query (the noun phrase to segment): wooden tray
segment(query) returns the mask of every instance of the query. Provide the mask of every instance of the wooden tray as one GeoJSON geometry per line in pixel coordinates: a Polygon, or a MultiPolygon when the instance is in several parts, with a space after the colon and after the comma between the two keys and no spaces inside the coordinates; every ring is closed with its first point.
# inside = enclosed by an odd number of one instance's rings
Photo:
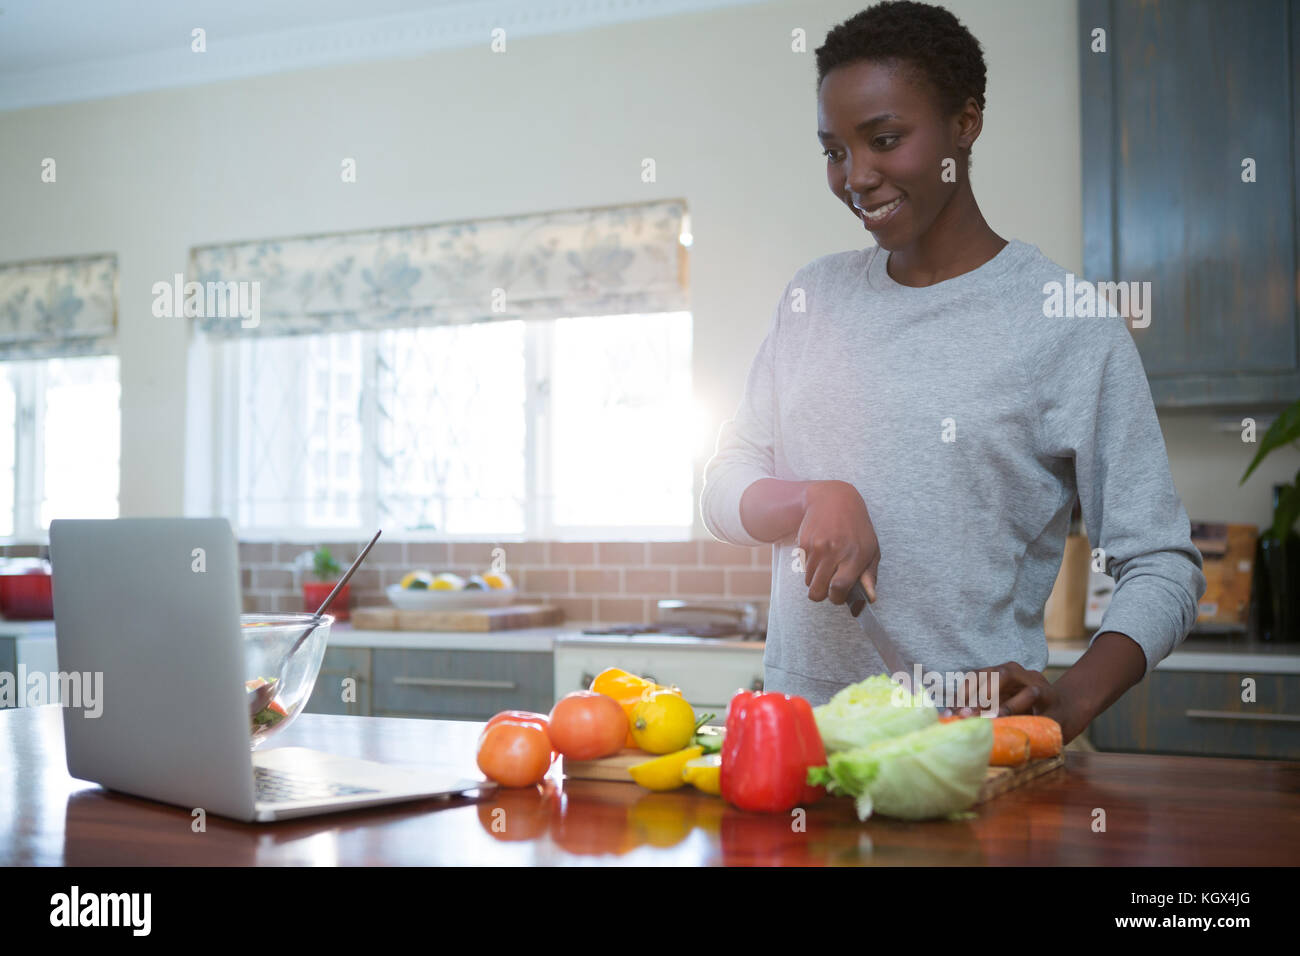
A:
{"type": "MultiPolygon", "coordinates": [[[[652,754],[633,748],[629,748],[609,757],[588,761],[575,761],[563,760],[563,772],[566,777],[613,782],[633,782],[627,771],[630,766],[653,758],[652,754]]],[[[1054,757],[1038,759],[1016,768],[1000,767],[987,767],[985,780],[976,803],[982,803],[1064,765],[1065,757],[1063,753],[1054,757]]]]}
{"type": "Polygon", "coordinates": [[[351,613],[351,625],[357,630],[442,631],[485,632],[556,625],[563,622],[563,611],[556,606],[537,604],[515,604],[488,608],[470,608],[436,611],[403,610],[393,607],[365,607],[353,609],[351,613]]]}

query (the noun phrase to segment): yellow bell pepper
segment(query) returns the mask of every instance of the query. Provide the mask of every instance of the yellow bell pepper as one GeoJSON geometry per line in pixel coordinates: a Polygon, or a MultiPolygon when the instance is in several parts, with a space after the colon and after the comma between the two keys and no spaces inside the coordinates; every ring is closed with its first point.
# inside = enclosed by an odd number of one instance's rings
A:
{"type": "Polygon", "coordinates": [[[625,742],[625,747],[634,748],[636,744],[631,731],[632,711],[647,693],[662,690],[667,690],[680,695],[680,690],[675,687],[666,687],[618,668],[608,668],[594,678],[589,689],[594,692],[611,697],[619,703],[628,719],[629,727],[625,742]]]}

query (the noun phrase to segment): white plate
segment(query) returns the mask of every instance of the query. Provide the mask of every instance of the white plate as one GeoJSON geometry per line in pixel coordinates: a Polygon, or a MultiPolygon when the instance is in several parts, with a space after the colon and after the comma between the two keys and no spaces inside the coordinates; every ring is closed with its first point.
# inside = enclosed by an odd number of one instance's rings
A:
{"type": "Polygon", "coordinates": [[[491,607],[507,605],[513,602],[517,589],[459,590],[407,589],[396,584],[388,587],[386,592],[391,603],[399,609],[433,611],[491,607]]]}

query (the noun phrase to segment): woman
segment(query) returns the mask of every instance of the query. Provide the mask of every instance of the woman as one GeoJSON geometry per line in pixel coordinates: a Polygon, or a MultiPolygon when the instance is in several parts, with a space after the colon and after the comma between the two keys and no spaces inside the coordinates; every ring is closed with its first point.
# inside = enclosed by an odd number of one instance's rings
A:
{"type": "Polygon", "coordinates": [[[713,536],[740,545],[776,544],[765,666],[766,687],[822,703],[841,687],[887,668],[845,605],[852,584],[862,581],[880,624],[910,660],[941,676],[983,671],[998,676],[998,713],[1051,715],[1069,741],[1173,649],[1192,627],[1206,582],[1187,516],[1171,478],[1162,436],[1138,353],[1123,317],[1049,317],[1047,290],[1066,286],[1067,274],[1031,244],[999,237],[982,217],[969,181],[970,151],[982,128],[986,69],[978,42],[946,9],[919,3],[892,2],[875,5],[831,30],[817,52],[819,129],[831,191],[875,238],[876,246],[822,257],[800,269],[787,286],[751,369],[737,416],[725,424],[705,473],[701,515],[713,536]],[[1091,540],[1117,587],[1089,650],[1053,684],[1045,680],[1044,604],[1055,582],[1076,497],[1091,540]]]}

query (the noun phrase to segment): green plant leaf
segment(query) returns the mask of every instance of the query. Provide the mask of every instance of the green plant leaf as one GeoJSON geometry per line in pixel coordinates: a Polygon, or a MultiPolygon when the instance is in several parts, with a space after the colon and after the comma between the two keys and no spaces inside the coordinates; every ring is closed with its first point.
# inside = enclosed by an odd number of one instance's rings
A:
{"type": "Polygon", "coordinates": [[[1298,400],[1282,412],[1265,433],[1254,457],[1238,484],[1244,484],[1256,468],[1269,453],[1279,447],[1300,440],[1300,400],[1298,400]]]}
{"type": "Polygon", "coordinates": [[[1300,516],[1300,472],[1298,472],[1294,483],[1282,486],[1274,516],[1274,521],[1268,533],[1272,537],[1279,541],[1284,541],[1300,516]]]}
{"type": "Polygon", "coordinates": [[[322,546],[313,553],[313,574],[319,581],[327,581],[338,576],[343,569],[334,558],[328,547],[322,546]]]}

